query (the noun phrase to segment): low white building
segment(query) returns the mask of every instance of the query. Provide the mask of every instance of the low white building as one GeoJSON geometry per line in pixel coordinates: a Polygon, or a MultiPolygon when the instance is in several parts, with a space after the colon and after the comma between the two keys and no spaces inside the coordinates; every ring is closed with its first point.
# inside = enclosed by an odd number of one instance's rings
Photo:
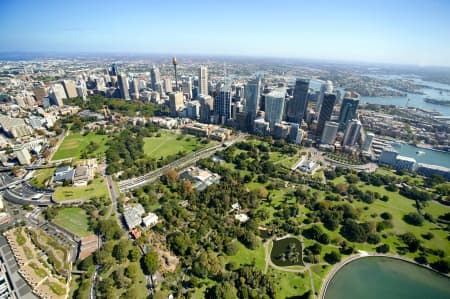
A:
{"type": "Polygon", "coordinates": [[[150,227],[156,225],[158,221],[158,216],[155,214],[150,212],[146,217],[142,218],[142,224],[146,227],[150,227]]]}

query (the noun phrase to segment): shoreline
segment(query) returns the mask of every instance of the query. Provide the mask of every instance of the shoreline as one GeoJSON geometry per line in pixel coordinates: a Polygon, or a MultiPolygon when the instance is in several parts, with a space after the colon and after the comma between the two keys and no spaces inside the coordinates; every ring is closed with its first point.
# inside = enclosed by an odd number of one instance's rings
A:
{"type": "Polygon", "coordinates": [[[402,256],[391,254],[368,253],[368,252],[361,251],[358,253],[350,256],[346,259],[337,264],[335,264],[331,270],[325,277],[321,286],[319,293],[317,297],[320,299],[325,299],[326,292],[330,283],[336,274],[344,267],[354,261],[360,259],[364,258],[377,257],[382,257],[400,260],[406,262],[422,267],[444,276],[450,279],[450,275],[440,272],[428,265],[424,265],[417,262],[408,258],[402,256]]]}

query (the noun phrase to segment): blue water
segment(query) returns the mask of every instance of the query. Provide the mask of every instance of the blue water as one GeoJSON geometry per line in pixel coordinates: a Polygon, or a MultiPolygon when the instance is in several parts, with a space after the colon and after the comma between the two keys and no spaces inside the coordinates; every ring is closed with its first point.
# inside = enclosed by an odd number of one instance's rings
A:
{"type": "Polygon", "coordinates": [[[399,153],[399,155],[410,157],[415,159],[419,163],[424,163],[442,166],[450,168],[450,153],[443,152],[432,150],[419,148],[415,146],[407,144],[393,144],[393,148],[399,153]],[[423,152],[423,154],[417,154],[418,151],[423,152]]]}
{"type": "Polygon", "coordinates": [[[424,268],[407,262],[389,258],[375,257],[369,257],[356,260],[343,267],[332,279],[325,294],[325,299],[434,299],[446,299],[450,298],[450,279],[424,268]]]}

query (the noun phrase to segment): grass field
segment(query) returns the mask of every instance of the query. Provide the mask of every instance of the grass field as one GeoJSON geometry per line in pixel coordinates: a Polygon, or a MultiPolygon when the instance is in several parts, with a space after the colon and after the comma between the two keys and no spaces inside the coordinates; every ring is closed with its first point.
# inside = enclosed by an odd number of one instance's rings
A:
{"type": "Polygon", "coordinates": [[[92,183],[84,187],[75,187],[71,186],[63,187],[58,187],[54,194],[54,199],[57,201],[62,201],[67,200],[85,198],[83,199],[88,199],[92,197],[108,196],[108,192],[107,187],[104,181],[104,179],[100,178],[95,178],[92,183]]]}
{"type": "Polygon", "coordinates": [[[71,208],[66,208],[59,210],[56,217],[51,221],[71,232],[79,237],[84,237],[93,234],[93,232],[89,231],[88,222],[88,216],[84,210],[80,208],[74,207],[69,207],[71,208]]]}
{"type": "Polygon", "coordinates": [[[300,296],[298,298],[304,294],[311,288],[308,272],[304,273],[306,274],[298,273],[286,272],[277,270],[270,268],[267,274],[272,277],[273,277],[276,283],[277,293],[277,298],[283,299],[292,297],[293,298],[297,298],[296,296],[300,296]]]}
{"type": "Polygon", "coordinates": [[[40,188],[44,188],[46,187],[45,184],[53,175],[55,170],[55,168],[47,168],[45,169],[40,169],[35,171],[34,173],[34,177],[30,180],[30,184],[35,187],[40,188]]]}
{"type": "Polygon", "coordinates": [[[264,248],[262,244],[254,250],[248,249],[241,243],[237,241],[235,243],[238,248],[238,252],[233,256],[227,256],[228,262],[233,261],[240,265],[251,264],[255,260],[255,267],[260,270],[264,270],[265,264],[265,253],[264,248]]]}
{"type": "Polygon", "coordinates": [[[90,133],[84,136],[80,133],[75,133],[69,135],[64,138],[64,140],[53,157],[53,160],[56,160],[68,158],[73,158],[77,160],[81,158],[82,151],[87,148],[87,147],[91,141],[95,143],[100,147],[92,153],[87,153],[93,156],[100,155],[104,154],[108,147],[106,144],[109,138],[104,135],[99,135],[94,133],[90,133]]]}
{"type": "Polygon", "coordinates": [[[144,138],[144,153],[148,156],[157,159],[164,158],[170,155],[174,155],[181,151],[189,153],[208,146],[208,144],[202,144],[197,137],[190,135],[186,135],[176,134],[164,131],[160,131],[161,137],[150,137],[144,138]],[[178,140],[176,139],[182,137],[182,139],[178,140]]]}

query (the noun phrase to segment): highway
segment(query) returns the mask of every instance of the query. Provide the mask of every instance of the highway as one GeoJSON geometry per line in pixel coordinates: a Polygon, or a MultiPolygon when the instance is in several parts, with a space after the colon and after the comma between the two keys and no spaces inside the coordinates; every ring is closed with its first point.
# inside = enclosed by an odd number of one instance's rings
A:
{"type": "Polygon", "coordinates": [[[197,151],[187,156],[183,157],[145,175],[131,179],[121,181],[118,183],[120,192],[128,191],[142,186],[150,182],[163,174],[169,169],[175,169],[192,164],[201,159],[207,157],[217,151],[226,149],[235,143],[241,140],[248,135],[244,134],[239,134],[236,138],[229,142],[225,144],[220,144],[197,151]]]}

